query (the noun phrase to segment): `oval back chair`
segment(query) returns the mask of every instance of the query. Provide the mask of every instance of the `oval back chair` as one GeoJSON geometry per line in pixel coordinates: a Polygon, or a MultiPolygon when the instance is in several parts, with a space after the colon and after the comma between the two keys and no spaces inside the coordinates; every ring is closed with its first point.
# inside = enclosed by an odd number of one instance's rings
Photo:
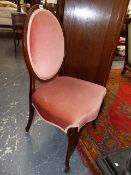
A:
{"type": "Polygon", "coordinates": [[[81,129],[87,122],[92,122],[95,129],[95,122],[94,122],[97,117],[104,97],[106,93],[106,88],[102,86],[86,81],[78,79],[65,76],[59,76],[58,73],[62,64],[64,56],[64,38],[63,31],[60,24],[54,14],[49,11],[45,9],[39,9],[38,4],[30,9],[25,23],[23,44],[24,54],[25,60],[29,71],[30,79],[29,107],[29,118],[26,130],[28,132],[30,128],[33,118],[34,110],[36,110],[44,121],[55,126],[59,128],[67,134],[68,138],[68,146],[65,163],[65,173],[70,171],[69,161],[72,154],[77,145],[81,129]],[[40,80],[39,87],[35,88],[35,80],[40,80]]]}

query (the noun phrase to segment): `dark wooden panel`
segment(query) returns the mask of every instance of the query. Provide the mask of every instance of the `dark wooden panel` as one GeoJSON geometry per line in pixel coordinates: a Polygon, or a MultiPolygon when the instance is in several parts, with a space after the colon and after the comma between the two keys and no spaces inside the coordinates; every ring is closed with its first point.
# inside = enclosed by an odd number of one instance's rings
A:
{"type": "Polygon", "coordinates": [[[57,0],[57,6],[58,10],[57,8],[58,12],[58,15],[60,19],[61,23],[63,23],[63,19],[64,7],[65,0],[57,0]]]}
{"type": "Polygon", "coordinates": [[[67,46],[65,64],[64,70],[66,75],[80,78],[94,82],[104,85],[106,82],[111,65],[112,60],[112,56],[115,50],[116,46],[118,40],[128,4],[128,0],[70,0],[66,0],[64,10],[64,26],[66,38],[67,46]]]}

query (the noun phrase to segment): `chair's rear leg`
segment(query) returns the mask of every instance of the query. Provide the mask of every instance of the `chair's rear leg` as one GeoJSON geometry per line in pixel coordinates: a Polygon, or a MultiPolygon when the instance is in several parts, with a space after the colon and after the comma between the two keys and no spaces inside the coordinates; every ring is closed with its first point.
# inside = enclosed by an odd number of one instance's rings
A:
{"type": "MultiPolygon", "coordinates": [[[[96,128],[96,123],[97,117],[96,119],[92,121],[92,125],[95,130],[96,128]]],[[[98,117],[101,112],[103,108],[104,104],[103,102],[102,102],[99,112],[98,117]]]]}
{"type": "Polygon", "coordinates": [[[28,123],[25,129],[26,131],[27,132],[28,132],[31,126],[33,120],[34,112],[35,109],[31,103],[29,106],[29,116],[28,123]]]}
{"type": "Polygon", "coordinates": [[[68,147],[66,156],[65,165],[65,172],[68,173],[70,172],[70,164],[69,166],[71,156],[73,153],[78,143],[79,139],[79,135],[78,128],[70,128],[68,131],[67,136],[68,134],[68,147]]]}
{"type": "Polygon", "coordinates": [[[29,116],[28,123],[25,129],[26,129],[26,132],[28,132],[31,126],[33,119],[35,109],[32,104],[32,95],[35,90],[35,83],[34,79],[30,74],[30,84],[29,97],[29,116]]]}

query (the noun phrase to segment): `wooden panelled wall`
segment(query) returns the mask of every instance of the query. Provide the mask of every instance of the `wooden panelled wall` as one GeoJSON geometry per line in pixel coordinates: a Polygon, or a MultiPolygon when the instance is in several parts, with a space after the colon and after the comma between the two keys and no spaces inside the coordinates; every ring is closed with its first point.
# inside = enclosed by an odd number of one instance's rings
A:
{"type": "Polygon", "coordinates": [[[64,21],[63,21],[66,39],[66,56],[64,68],[65,75],[71,76],[84,79],[93,82],[103,85],[105,85],[107,80],[110,69],[112,62],[113,54],[114,54],[119,37],[123,22],[126,12],[128,4],[128,0],[65,0],[64,11],[64,21]]]}

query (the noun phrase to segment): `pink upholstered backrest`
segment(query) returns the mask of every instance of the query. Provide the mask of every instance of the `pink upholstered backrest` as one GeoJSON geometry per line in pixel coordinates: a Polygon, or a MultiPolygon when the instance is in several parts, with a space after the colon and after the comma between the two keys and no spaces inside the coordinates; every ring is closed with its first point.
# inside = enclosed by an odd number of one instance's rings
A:
{"type": "Polygon", "coordinates": [[[55,16],[49,11],[44,9],[38,9],[33,12],[33,13],[29,21],[29,23],[27,33],[27,49],[31,65],[34,71],[39,78],[43,80],[47,80],[51,78],[58,72],[63,60],[64,54],[64,39],[63,32],[59,23],[55,16]]]}

